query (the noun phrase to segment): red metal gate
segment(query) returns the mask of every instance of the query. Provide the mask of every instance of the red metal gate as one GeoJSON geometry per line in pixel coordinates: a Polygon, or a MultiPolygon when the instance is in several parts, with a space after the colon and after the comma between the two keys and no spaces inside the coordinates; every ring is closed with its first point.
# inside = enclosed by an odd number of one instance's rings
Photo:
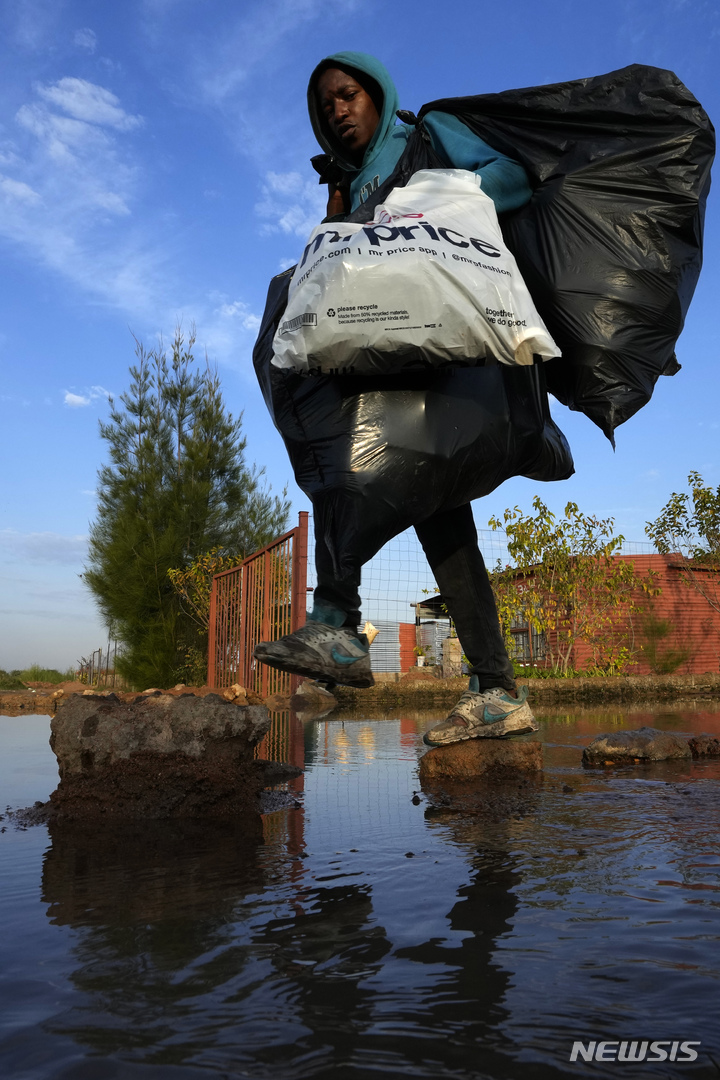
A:
{"type": "Polygon", "coordinates": [[[254,646],[261,641],[274,640],[304,625],[306,615],[308,528],[308,512],[301,511],[298,526],[247,558],[239,566],[216,575],[213,580],[210,604],[208,666],[208,685],[214,688],[226,687],[237,683],[262,695],[291,692],[297,678],[258,663],[253,657],[254,646]]]}

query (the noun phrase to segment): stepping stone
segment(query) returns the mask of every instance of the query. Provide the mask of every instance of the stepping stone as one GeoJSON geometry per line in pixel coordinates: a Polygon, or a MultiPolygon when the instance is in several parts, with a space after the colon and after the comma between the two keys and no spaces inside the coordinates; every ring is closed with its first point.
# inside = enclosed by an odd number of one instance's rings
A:
{"type": "Polygon", "coordinates": [[[506,780],[519,773],[536,773],[543,769],[543,751],[541,742],[522,738],[502,739],[482,737],[462,741],[445,746],[432,748],[420,759],[419,768],[420,780],[449,779],[466,780],[482,776],[488,779],[506,780]]]}
{"type": "Polygon", "coordinates": [[[677,759],[690,759],[692,755],[690,747],[686,739],[676,734],[648,727],[632,731],[619,731],[599,736],[584,749],[582,760],[584,765],[602,765],[631,764],[635,762],[653,762],[677,759]]]}
{"type": "Polygon", "coordinates": [[[51,797],[54,819],[83,822],[184,819],[237,820],[245,814],[248,832],[257,831],[259,819],[259,796],[263,786],[263,768],[254,759],[255,748],[271,726],[267,709],[261,706],[237,706],[217,694],[172,696],[159,691],[140,694],[71,695],[51,722],[51,747],[58,760],[60,784],[51,797]]]}

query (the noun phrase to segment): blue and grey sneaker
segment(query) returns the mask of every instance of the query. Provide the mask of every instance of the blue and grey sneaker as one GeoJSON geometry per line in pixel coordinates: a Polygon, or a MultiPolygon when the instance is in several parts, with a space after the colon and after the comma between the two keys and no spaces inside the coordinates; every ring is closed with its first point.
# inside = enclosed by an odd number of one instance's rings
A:
{"type": "Polygon", "coordinates": [[[424,743],[432,747],[445,745],[478,737],[507,738],[526,734],[538,730],[538,726],[527,703],[528,687],[520,687],[518,691],[518,698],[514,698],[502,688],[492,688],[480,693],[469,690],[464,693],[447,718],[424,734],[424,743]]]}
{"type": "Polygon", "coordinates": [[[374,685],[370,662],[368,638],[363,634],[357,634],[353,629],[346,627],[335,627],[309,618],[305,625],[298,630],[275,641],[258,643],[254,651],[255,658],[271,667],[328,683],[342,684],[359,688],[367,688],[374,685]]]}

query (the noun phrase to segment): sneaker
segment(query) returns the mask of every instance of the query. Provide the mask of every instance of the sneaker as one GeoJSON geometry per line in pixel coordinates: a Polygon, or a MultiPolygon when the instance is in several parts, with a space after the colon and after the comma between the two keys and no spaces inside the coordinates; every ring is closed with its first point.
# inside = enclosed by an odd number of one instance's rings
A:
{"type": "Polygon", "coordinates": [[[368,641],[366,636],[346,627],[335,627],[310,619],[300,629],[275,641],[259,643],[254,650],[254,658],[270,666],[288,672],[319,680],[324,683],[341,684],[365,689],[374,685],[370,662],[368,641]]]}
{"type": "Polygon", "coordinates": [[[517,700],[501,688],[493,688],[480,693],[468,690],[464,693],[447,718],[426,733],[423,740],[427,746],[441,746],[478,737],[505,738],[517,736],[538,730],[538,726],[527,703],[528,687],[520,687],[517,700]]]}

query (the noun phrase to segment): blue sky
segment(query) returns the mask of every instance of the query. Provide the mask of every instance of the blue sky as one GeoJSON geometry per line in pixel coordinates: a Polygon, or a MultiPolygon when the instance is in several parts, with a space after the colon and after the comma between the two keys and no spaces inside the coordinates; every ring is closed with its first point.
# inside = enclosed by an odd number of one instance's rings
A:
{"type": "MultiPolygon", "coordinates": [[[[228,408],[243,411],[249,459],[263,465],[275,491],[288,484],[295,512],[308,504],[294,484],[281,441],[270,424],[251,369],[252,347],[270,276],[293,262],[323,210],[323,198],[307,160],[316,150],[304,107],[307,76],[321,56],[345,48],[376,53],[396,78],[403,107],[415,110],[436,97],[495,91],[593,75],[636,62],[672,68],[715,119],[720,114],[717,57],[720,50],[720,7],[704,0],[609,0],[599,5],[573,0],[432,3],[425,0],[333,0],[126,0],[121,4],[73,0],[8,0],[0,6],[0,242],[3,270],[0,311],[0,667],[13,668],[34,662],[65,667],[103,641],[103,627],[80,580],[98,467],[104,458],[97,421],[107,415],[107,393],[118,395],[127,387],[134,334],[148,345],[171,337],[176,321],[197,325],[198,345],[219,366],[228,408]]],[[[618,432],[616,454],[593,424],[558,405],[554,415],[573,447],[577,473],[568,483],[542,486],[517,478],[474,508],[479,526],[511,504],[528,507],[536,490],[557,510],[572,498],[587,512],[613,517],[629,540],[643,540],[645,524],[695,468],[713,485],[720,483],[716,324],[720,277],[716,191],[708,203],[705,268],[677,351],[684,370],[673,379],[662,379],[651,403],[618,432]]]]}

